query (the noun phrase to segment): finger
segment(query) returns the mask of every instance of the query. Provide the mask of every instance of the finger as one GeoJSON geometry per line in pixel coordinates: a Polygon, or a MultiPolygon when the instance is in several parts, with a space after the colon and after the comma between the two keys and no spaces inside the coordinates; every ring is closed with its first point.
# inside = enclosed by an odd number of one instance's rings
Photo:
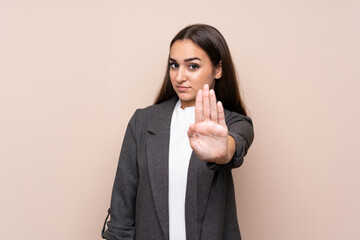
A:
{"type": "Polygon", "coordinates": [[[198,90],[196,97],[195,106],[195,123],[197,123],[203,120],[203,113],[202,96],[202,90],[200,90],[202,89],[198,90]]]}
{"type": "Polygon", "coordinates": [[[192,149],[193,147],[193,150],[196,146],[197,141],[196,140],[196,135],[195,124],[191,124],[187,132],[189,138],[189,142],[192,149]]]}
{"type": "Polygon", "coordinates": [[[187,130],[187,134],[189,138],[193,138],[195,135],[195,124],[191,124],[189,127],[188,132],[187,130]]]}
{"type": "Polygon", "coordinates": [[[217,123],[218,123],[218,116],[217,109],[216,98],[215,93],[213,89],[212,88],[209,92],[210,98],[209,96],[210,100],[210,112],[211,120],[217,123]]]}
{"type": "Polygon", "coordinates": [[[203,109],[204,121],[209,121],[210,119],[210,111],[209,94],[209,88],[208,84],[205,84],[203,88],[203,109]]]}
{"type": "Polygon", "coordinates": [[[217,104],[218,120],[220,125],[225,126],[226,126],[224,111],[224,109],[222,103],[219,101],[217,104]]]}

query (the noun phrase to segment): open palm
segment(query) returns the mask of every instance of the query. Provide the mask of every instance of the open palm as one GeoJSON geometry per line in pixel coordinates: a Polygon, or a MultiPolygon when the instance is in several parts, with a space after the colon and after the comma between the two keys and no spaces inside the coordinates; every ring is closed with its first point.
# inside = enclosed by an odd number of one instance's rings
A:
{"type": "Polygon", "coordinates": [[[189,126],[188,134],[190,145],[200,160],[209,162],[224,163],[228,157],[228,129],[225,122],[224,109],[221,102],[216,103],[215,91],[209,89],[208,85],[204,85],[203,89],[198,91],[196,98],[195,109],[195,123],[189,126]]]}

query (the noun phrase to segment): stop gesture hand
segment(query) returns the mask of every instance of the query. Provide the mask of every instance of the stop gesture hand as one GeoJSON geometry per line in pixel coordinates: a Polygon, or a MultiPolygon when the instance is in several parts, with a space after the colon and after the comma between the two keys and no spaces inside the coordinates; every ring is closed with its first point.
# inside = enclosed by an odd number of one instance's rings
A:
{"type": "Polygon", "coordinates": [[[230,136],[228,136],[228,129],[225,120],[224,109],[221,102],[216,102],[216,98],[214,90],[209,90],[209,87],[206,83],[201,91],[200,89],[197,93],[195,105],[195,123],[190,126],[187,133],[190,141],[190,145],[199,159],[208,162],[214,162],[220,164],[225,164],[229,162],[234,154],[235,150],[235,140],[230,136]]]}

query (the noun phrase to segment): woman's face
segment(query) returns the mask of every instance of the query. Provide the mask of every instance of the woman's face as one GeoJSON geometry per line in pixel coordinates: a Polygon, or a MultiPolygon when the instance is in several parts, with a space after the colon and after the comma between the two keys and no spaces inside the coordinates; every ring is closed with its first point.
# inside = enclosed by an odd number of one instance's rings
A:
{"type": "Polygon", "coordinates": [[[215,79],[221,78],[222,71],[221,64],[213,68],[211,61],[206,52],[190,40],[186,39],[187,40],[178,40],[174,42],[170,50],[170,55],[169,62],[170,68],[169,72],[171,83],[181,102],[181,107],[183,108],[195,105],[195,100],[198,89],[202,89],[203,85],[208,84],[210,88],[213,88],[215,79]]]}

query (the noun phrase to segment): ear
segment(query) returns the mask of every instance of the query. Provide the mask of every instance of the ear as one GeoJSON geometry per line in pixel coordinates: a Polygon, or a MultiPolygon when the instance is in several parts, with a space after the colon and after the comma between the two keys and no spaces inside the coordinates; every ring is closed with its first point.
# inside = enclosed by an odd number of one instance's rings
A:
{"type": "Polygon", "coordinates": [[[222,76],[222,62],[221,60],[215,68],[215,79],[220,79],[222,76]]]}

